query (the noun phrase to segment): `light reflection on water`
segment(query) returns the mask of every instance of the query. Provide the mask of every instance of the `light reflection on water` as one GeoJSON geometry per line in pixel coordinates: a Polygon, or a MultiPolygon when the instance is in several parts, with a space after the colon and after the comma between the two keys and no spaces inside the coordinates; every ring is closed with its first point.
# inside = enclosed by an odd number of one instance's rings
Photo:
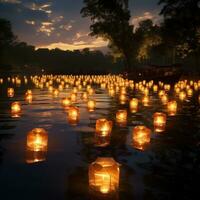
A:
{"type": "MultiPolygon", "coordinates": [[[[96,94],[92,96],[97,102],[95,111],[91,113],[88,112],[86,102],[81,100],[74,104],[80,108],[80,120],[77,126],[71,126],[67,121],[67,114],[62,107],[60,101],[64,97],[70,93],[70,89],[64,89],[57,98],[53,98],[47,90],[33,89],[33,101],[30,105],[24,101],[24,94],[27,88],[31,88],[34,86],[22,86],[16,90],[16,97],[12,100],[7,98],[4,94],[7,88],[1,85],[0,109],[0,180],[1,196],[5,199],[21,198],[36,199],[92,199],[88,191],[88,165],[95,160],[99,156],[110,156],[115,158],[121,165],[121,171],[119,193],[119,199],[170,199],[174,197],[185,197],[185,199],[192,199],[193,190],[195,189],[195,180],[199,177],[200,162],[199,158],[200,148],[200,113],[199,106],[195,100],[196,96],[185,102],[179,103],[179,110],[176,116],[168,117],[166,131],[161,134],[151,133],[151,142],[148,148],[144,151],[140,151],[132,147],[131,135],[133,127],[137,125],[145,125],[149,127],[153,130],[152,117],[153,113],[159,111],[166,112],[165,108],[155,94],[151,93],[151,103],[149,107],[144,107],[140,101],[138,111],[138,113],[128,113],[128,121],[126,127],[121,127],[114,123],[110,144],[103,148],[95,145],[95,123],[97,119],[105,117],[114,121],[117,110],[126,108],[128,111],[128,104],[122,105],[118,102],[118,97],[110,97],[102,89],[97,89],[96,94]],[[31,164],[26,164],[26,139],[27,133],[35,127],[45,128],[48,132],[48,151],[43,162],[38,162],[31,164]],[[10,103],[14,100],[18,101],[22,104],[23,110],[21,118],[11,118],[9,109],[10,103]]],[[[136,97],[141,99],[141,95],[137,93],[131,92],[129,97],[136,97]]]]}

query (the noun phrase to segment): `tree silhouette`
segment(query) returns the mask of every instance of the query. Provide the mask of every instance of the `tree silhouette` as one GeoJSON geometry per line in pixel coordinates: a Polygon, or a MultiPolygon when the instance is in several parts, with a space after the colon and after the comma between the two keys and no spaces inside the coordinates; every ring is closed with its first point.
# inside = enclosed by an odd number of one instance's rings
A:
{"type": "Polygon", "coordinates": [[[133,47],[133,26],[129,24],[130,15],[130,11],[128,9],[128,0],[84,0],[85,7],[81,11],[83,17],[90,17],[92,23],[90,27],[91,35],[104,38],[109,41],[109,46],[111,49],[113,54],[119,56],[119,55],[123,58],[125,62],[126,70],[130,70],[132,66],[133,62],[132,61],[134,48],[133,47]]]}

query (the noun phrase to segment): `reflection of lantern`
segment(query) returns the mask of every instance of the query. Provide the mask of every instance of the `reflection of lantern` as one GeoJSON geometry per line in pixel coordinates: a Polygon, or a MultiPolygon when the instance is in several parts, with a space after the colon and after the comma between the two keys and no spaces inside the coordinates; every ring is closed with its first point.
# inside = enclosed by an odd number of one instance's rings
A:
{"type": "Polygon", "coordinates": [[[80,113],[79,112],[79,108],[74,106],[70,106],[72,107],[69,107],[68,112],[68,122],[73,125],[76,125],[79,119],[80,113]]]}
{"type": "Polygon", "coordinates": [[[112,121],[109,121],[105,119],[100,119],[96,120],[96,131],[97,135],[104,137],[109,136],[112,130],[112,121]]]}
{"type": "Polygon", "coordinates": [[[149,106],[149,100],[150,102],[149,96],[145,96],[142,98],[142,102],[144,106],[149,106]]]}
{"type": "Polygon", "coordinates": [[[62,100],[62,104],[65,108],[71,105],[71,100],[68,98],[63,98],[62,100]]]}
{"type": "Polygon", "coordinates": [[[168,101],[167,107],[168,115],[170,116],[174,116],[176,114],[177,110],[177,102],[175,101],[170,101],[169,103],[168,101]]]}
{"type": "Polygon", "coordinates": [[[133,97],[130,101],[129,105],[130,107],[131,112],[133,113],[137,112],[138,106],[138,99],[134,98],[133,97]]]}
{"type": "Polygon", "coordinates": [[[9,88],[8,87],[7,92],[8,97],[14,97],[14,88],[9,88]]]}
{"type": "Polygon", "coordinates": [[[142,125],[134,127],[132,136],[133,142],[133,146],[138,149],[143,150],[144,150],[144,149],[150,142],[150,138],[151,130],[144,126],[140,126],[142,125]]]}
{"type": "Polygon", "coordinates": [[[179,99],[182,100],[182,101],[186,99],[186,93],[183,91],[182,90],[179,94],[179,99]]]}
{"type": "Polygon", "coordinates": [[[27,149],[31,151],[45,151],[47,150],[48,140],[48,135],[46,131],[44,129],[40,128],[36,128],[34,129],[30,132],[28,133],[27,138],[27,149]]]}
{"type": "Polygon", "coordinates": [[[102,158],[97,158],[95,162],[91,163],[89,167],[89,185],[91,190],[98,193],[98,192],[102,194],[111,194],[116,192],[118,188],[119,184],[119,176],[120,172],[119,165],[113,158],[109,158],[101,157],[102,158]]]}
{"type": "Polygon", "coordinates": [[[161,132],[165,130],[166,122],[166,114],[158,112],[156,112],[156,114],[155,112],[153,116],[154,120],[154,126],[155,132],[161,132]]]}
{"type": "Polygon", "coordinates": [[[46,131],[44,129],[40,128],[35,128],[30,132],[28,133],[27,138],[27,145],[26,158],[26,162],[30,164],[30,163],[34,163],[39,162],[46,160],[46,155],[48,143],[48,135],[46,131]]]}
{"type": "Polygon", "coordinates": [[[18,102],[13,102],[11,105],[11,111],[12,117],[19,117],[21,112],[21,104],[18,102]]]}
{"type": "Polygon", "coordinates": [[[118,110],[116,114],[116,122],[120,124],[126,124],[127,118],[127,111],[125,110],[118,110]]]}
{"type": "Polygon", "coordinates": [[[91,112],[94,111],[96,104],[97,103],[93,100],[89,100],[87,103],[88,110],[91,112]]]}

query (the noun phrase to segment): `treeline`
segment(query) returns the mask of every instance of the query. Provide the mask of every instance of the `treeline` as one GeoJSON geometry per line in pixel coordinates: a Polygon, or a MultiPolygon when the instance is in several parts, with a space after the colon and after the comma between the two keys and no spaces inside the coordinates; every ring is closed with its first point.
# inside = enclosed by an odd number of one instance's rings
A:
{"type": "Polygon", "coordinates": [[[38,49],[36,50],[34,46],[29,45],[24,42],[19,42],[15,36],[12,31],[10,22],[4,19],[0,19],[0,70],[3,71],[22,72],[37,73],[41,72],[52,73],[85,74],[89,73],[92,74],[115,73],[118,73],[122,71],[122,64],[120,61],[116,62],[113,62],[113,57],[110,55],[106,55],[99,51],[91,51],[87,48],[80,50],[68,51],[70,50],[65,51],[58,49],[48,50],[50,49],[38,49]]]}

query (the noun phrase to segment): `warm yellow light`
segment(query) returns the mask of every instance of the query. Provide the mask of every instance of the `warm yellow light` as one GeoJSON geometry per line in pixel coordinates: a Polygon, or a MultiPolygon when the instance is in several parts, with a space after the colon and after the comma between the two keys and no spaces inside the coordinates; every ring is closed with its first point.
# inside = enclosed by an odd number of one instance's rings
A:
{"type": "Polygon", "coordinates": [[[87,103],[88,111],[90,112],[94,111],[94,110],[96,106],[96,102],[93,100],[89,100],[87,103]]]}
{"type": "Polygon", "coordinates": [[[134,148],[141,149],[139,150],[144,150],[146,146],[150,143],[150,138],[151,130],[144,126],[140,125],[141,126],[137,126],[133,128],[132,138],[133,140],[133,144],[134,148]]]}
{"type": "Polygon", "coordinates": [[[116,114],[116,121],[118,124],[125,125],[127,121],[127,111],[125,110],[118,110],[116,114]]]}
{"type": "Polygon", "coordinates": [[[47,150],[48,140],[48,135],[46,131],[42,128],[36,128],[34,129],[30,132],[28,133],[27,138],[27,149],[31,151],[45,151],[47,150]]]}
{"type": "Polygon", "coordinates": [[[112,130],[112,121],[110,121],[106,119],[100,119],[96,120],[96,131],[97,135],[104,137],[109,136],[112,130]]]}
{"type": "Polygon", "coordinates": [[[99,158],[96,158],[98,159],[94,162],[90,164],[89,169],[89,185],[91,190],[98,193],[107,194],[115,193],[118,189],[119,185],[119,177],[120,173],[119,164],[112,158],[108,158],[103,157],[99,158]]]}
{"type": "Polygon", "coordinates": [[[138,99],[136,98],[132,98],[129,103],[129,106],[132,113],[133,113],[137,112],[138,108],[138,99]]]}
{"type": "Polygon", "coordinates": [[[150,99],[149,96],[145,96],[142,98],[142,102],[144,106],[149,106],[150,99]]]}
{"type": "Polygon", "coordinates": [[[175,101],[170,101],[169,103],[168,101],[167,107],[168,115],[170,116],[174,116],[176,114],[177,110],[177,102],[175,101]]]}
{"type": "Polygon", "coordinates": [[[76,125],[79,120],[80,115],[79,108],[74,106],[70,106],[68,110],[68,122],[73,125],[76,125]]]}
{"type": "Polygon", "coordinates": [[[62,106],[66,108],[70,106],[71,104],[71,100],[68,98],[63,98],[62,101],[62,106]]]}
{"type": "Polygon", "coordinates": [[[184,100],[186,99],[186,95],[185,91],[181,91],[179,94],[179,99],[183,101],[184,100]]]}
{"type": "Polygon", "coordinates": [[[8,88],[7,91],[7,96],[10,97],[14,97],[14,88],[8,88]]]}
{"type": "Polygon", "coordinates": [[[166,122],[166,114],[158,112],[156,112],[156,114],[155,112],[153,116],[154,122],[154,128],[155,132],[163,132],[165,130],[166,122]]]}
{"type": "Polygon", "coordinates": [[[21,104],[18,102],[13,102],[11,105],[11,113],[12,117],[19,117],[21,113],[21,104]]]}

